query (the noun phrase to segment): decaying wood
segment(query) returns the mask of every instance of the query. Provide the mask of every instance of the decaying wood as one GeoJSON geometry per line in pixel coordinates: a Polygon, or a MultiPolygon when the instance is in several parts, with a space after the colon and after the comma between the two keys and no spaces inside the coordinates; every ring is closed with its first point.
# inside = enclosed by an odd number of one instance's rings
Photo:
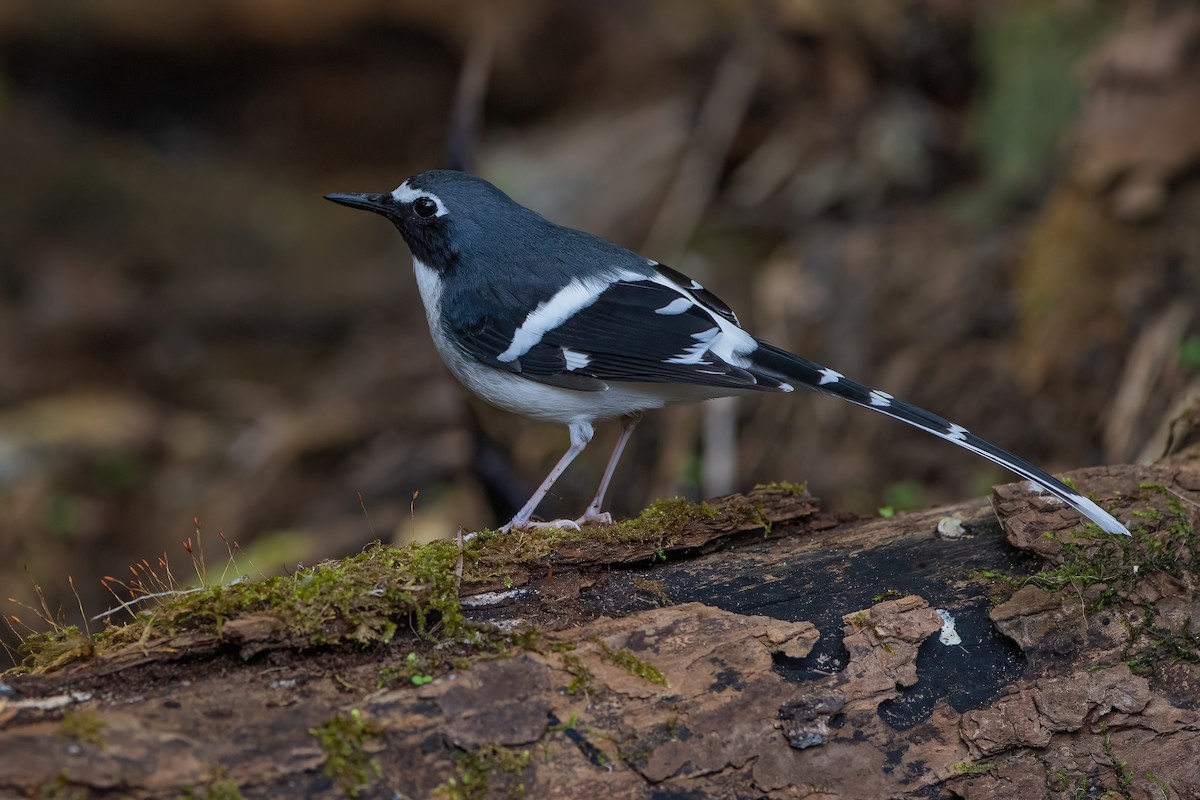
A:
{"type": "MultiPolygon", "coordinates": [[[[478,586],[465,601],[472,620],[506,630],[533,627],[540,633],[506,652],[449,665],[453,650],[404,637],[368,651],[335,648],[300,652],[262,618],[235,619],[218,639],[160,645],[55,675],[14,679],[18,696],[0,707],[0,792],[24,795],[46,790],[154,798],[232,781],[245,797],[340,796],[350,787],[364,797],[823,797],[957,796],[976,799],[1053,796],[1196,797],[1200,787],[1200,675],[1195,659],[1200,620],[1195,574],[1136,570],[1076,589],[1038,581],[1003,583],[984,571],[1027,576],[1074,556],[1045,534],[1079,527],[1072,511],[1018,485],[998,487],[995,498],[884,519],[856,520],[822,514],[808,496],[779,492],[727,499],[722,509],[753,507],[758,517],[728,513],[690,528],[669,552],[575,544],[518,574],[508,587],[478,586]],[[360,776],[325,772],[328,757],[310,731],[353,709],[362,725],[360,776]],[[418,650],[437,677],[421,686],[380,679],[418,650]],[[52,696],[98,723],[95,738],[73,736],[52,696]],[[1169,634],[1182,638],[1154,662],[1154,641],[1169,634]]],[[[1084,470],[1073,477],[1120,517],[1151,531],[1200,523],[1200,463],[1084,470]]],[[[1197,548],[1194,536],[1175,545],[1197,548]]]]}

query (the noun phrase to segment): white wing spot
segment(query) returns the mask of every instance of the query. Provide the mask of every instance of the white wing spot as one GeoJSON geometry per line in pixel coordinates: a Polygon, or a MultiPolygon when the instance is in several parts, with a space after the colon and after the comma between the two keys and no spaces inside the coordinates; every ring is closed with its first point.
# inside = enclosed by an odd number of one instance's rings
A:
{"type": "MultiPolygon", "coordinates": [[[[711,352],[720,359],[735,366],[746,368],[750,366],[750,360],[747,356],[758,348],[758,343],[751,335],[734,323],[701,304],[696,307],[707,313],[718,328],[717,334],[711,335],[711,352]]],[[[685,294],[688,290],[659,273],[649,276],[649,280],[672,289],[681,294],[685,294]]],[[[693,348],[689,347],[686,352],[674,358],[692,358],[693,348]]],[[[664,363],[696,363],[691,361],[677,361],[673,359],[664,363]]],[[[701,288],[694,280],[690,282],[695,286],[701,288]]],[[[647,279],[641,275],[640,280],[647,279]]]]}
{"type": "Polygon", "coordinates": [[[967,429],[957,424],[950,424],[947,433],[947,438],[953,441],[966,441],[967,429]]]}
{"type": "Polygon", "coordinates": [[[785,392],[790,392],[794,391],[794,387],[790,384],[786,383],[781,383],[779,386],[779,390],[785,392]]]}
{"type": "Polygon", "coordinates": [[[690,289],[694,291],[702,290],[705,288],[701,284],[693,279],[690,282],[690,289]]]}
{"type": "Polygon", "coordinates": [[[711,363],[702,360],[719,337],[720,331],[717,326],[703,331],[692,334],[692,338],[697,340],[696,344],[686,347],[682,353],[664,361],[664,363],[687,364],[700,364],[711,363]]]}
{"type": "Polygon", "coordinates": [[[546,333],[561,325],[575,314],[596,302],[606,289],[615,282],[632,277],[642,280],[642,276],[627,272],[576,279],[531,311],[516,331],[507,349],[496,357],[500,362],[511,362],[522,356],[542,341],[546,333]]]}
{"type": "Polygon", "coordinates": [[[894,398],[888,393],[876,390],[872,390],[870,393],[870,403],[872,406],[885,407],[889,406],[894,398]]]}
{"type": "Polygon", "coordinates": [[[398,203],[410,203],[421,197],[426,197],[432,200],[436,205],[438,210],[434,216],[438,217],[445,216],[448,212],[447,208],[440,198],[430,192],[418,190],[408,186],[408,181],[403,183],[392,192],[393,199],[398,203]]]}
{"type": "Polygon", "coordinates": [[[562,352],[565,362],[567,371],[573,371],[585,368],[590,363],[591,357],[587,354],[571,350],[567,348],[562,348],[562,352]]]}
{"type": "Polygon", "coordinates": [[[820,373],[821,377],[818,385],[826,385],[832,383],[836,383],[844,377],[841,373],[829,368],[823,368],[820,373]]]}
{"type": "Polygon", "coordinates": [[[685,297],[679,297],[663,307],[656,309],[656,313],[662,315],[675,315],[682,314],[695,304],[690,299],[685,297]]]}

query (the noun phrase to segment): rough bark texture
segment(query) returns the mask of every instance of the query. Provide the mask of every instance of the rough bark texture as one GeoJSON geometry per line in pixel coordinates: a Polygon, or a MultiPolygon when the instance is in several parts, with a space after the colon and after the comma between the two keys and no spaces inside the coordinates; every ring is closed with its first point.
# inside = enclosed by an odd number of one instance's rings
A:
{"type": "Polygon", "coordinates": [[[1136,524],[1134,540],[1067,535],[1078,518],[1017,485],[998,487],[992,507],[980,501],[885,519],[853,520],[821,514],[811,497],[777,491],[750,496],[770,528],[712,521],[688,530],[669,553],[577,546],[514,572],[513,586],[465,597],[471,619],[505,629],[535,626],[540,634],[502,652],[463,660],[461,644],[431,646],[405,634],[372,649],[303,648],[265,618],[232,620],[218,637],[149,641],[54,674],[10,679],[14,696],[0,700],[0,793],[15,795],[177,797],[189,790],[200,796],[283,796],[634,798],[766,797],[871,798],[902,796],[983,798],[1115,796],[1141,798],[1200,797],[1200,685],[1195,525],[1200,519],[1200,463],[1185,461],[1149,467],[1094,469],[1073,476],[1122,519],[1136,524]],[[388,683],[386,669],[401,669],[412,651],[435,676],[421,685],[388,683]]]}

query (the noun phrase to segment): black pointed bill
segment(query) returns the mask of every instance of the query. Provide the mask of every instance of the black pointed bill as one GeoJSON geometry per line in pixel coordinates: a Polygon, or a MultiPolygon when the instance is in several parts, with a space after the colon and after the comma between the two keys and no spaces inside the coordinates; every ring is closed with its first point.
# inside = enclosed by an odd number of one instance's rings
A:
{"type": "Polygon", "coordinates": [[[328,200],[345,206],[369,211],[380,214],[387,215],[395,210],[395,202],[391,194],[349,193],[331,193],[324,196],[328,200]]]}

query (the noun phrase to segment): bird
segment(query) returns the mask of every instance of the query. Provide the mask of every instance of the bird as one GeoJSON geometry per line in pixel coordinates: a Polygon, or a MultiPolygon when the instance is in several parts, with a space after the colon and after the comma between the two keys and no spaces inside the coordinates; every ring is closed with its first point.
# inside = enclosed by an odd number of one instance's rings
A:
{"type": "Polygon", "coordinates": [[[1107,533],[1129,536],[1129,529],[1092,500],[1027,461],[988,442],[962,426],[753,336],[743,328],[733,310],[700,283],[668,266],[589,233],[556,224],[514,200],[485,179],[457,170],[432,170],[413,175],[389,193],[326,193],[325,200],[381,215],[393,223],[407,243],[434,345],[452,374],[470,391],[494,406],[526,417],[567,426],[571,445],[522,508],[500,531],[613,523],[602,505],[623,450],[644,412],[671,404],[758,393],[789,393],[802,386],[904,422],[994,462],[1030,482],[1031,489],[1058,498],[1107,533]],[[621,431],[593,499],[579,519],[535,520],[533,514],[549,489],[594,437],[594,422],[618,418],[621,431]]]}

